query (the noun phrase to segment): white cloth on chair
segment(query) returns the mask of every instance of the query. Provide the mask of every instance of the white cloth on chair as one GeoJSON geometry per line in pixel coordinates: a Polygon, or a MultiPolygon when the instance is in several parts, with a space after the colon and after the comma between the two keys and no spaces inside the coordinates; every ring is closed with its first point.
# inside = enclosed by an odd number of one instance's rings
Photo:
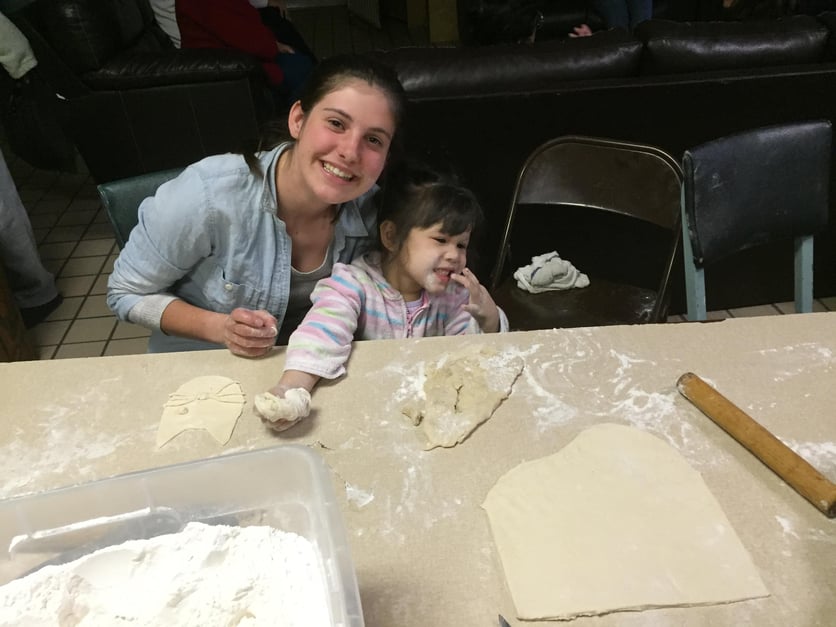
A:
{"type": "Polygon", "coordinates": [[[519,288],[532,293],[540,293],[548,291],[571,289],[575,287],[582,288],[589,285],[589,279],[587,275],[579,271],[571,262],[561,259],[556,251],[532,257],[531,264],[518,268],[513,274],[519,288]]]}

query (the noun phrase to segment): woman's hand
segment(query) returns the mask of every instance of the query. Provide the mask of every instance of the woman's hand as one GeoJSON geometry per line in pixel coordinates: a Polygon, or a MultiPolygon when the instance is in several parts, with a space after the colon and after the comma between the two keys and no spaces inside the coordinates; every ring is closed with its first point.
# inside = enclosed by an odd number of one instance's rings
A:
{"type": "Polygon", "coordinates": [[[273,348],[278,334],[277,322],[274,316],[264,310],[252,310],[241,308],[236,308],[223,320],[223,344],[234,354],[249,357],[257,357],[265,354],[273,348]]]}
{"type": "Polygon", "coordinates": [[[472,315],[479,325],[483,332],[498,332],[500,325],[498,308],[486,288],[480,283],[475,275],[467,267],[459,274],[452,274],[451,278],[469,290],[469,302],[463,305],[463,309],[472,315]]]}

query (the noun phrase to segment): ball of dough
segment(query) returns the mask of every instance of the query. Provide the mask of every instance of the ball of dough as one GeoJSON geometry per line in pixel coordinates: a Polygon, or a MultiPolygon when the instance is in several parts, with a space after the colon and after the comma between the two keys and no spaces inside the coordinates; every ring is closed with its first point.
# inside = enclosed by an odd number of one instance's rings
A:
{"type": "Polygon", "coordinates": [[[256,395],[254,402],[256,412],[269,427],[276,431],[282,431],[289,428],[305,417],[309,415],[311,398],[309,392],[303,388],[292,388],[285,392],[284,398],[280,398],[269,392],[256,395]]]}

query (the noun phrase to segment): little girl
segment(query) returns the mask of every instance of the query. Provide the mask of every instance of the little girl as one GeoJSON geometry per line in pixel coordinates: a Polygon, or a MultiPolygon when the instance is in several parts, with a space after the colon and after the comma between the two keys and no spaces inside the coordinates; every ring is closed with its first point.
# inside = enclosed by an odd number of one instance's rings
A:
{"type": "Polygon", "coordinates": [[[380,196],[379,223],[379,251],[367,253],[350,264],[335,263],[330,277],[320,280],[311,295],[313,306],[289,339],[284,372],[277,385],[255,399],[255,410],[269,426],[278,431],[288,428],[309,414],[311,391],[321,378],[334,379],[343,376],[353,340],[405,338],[508,331],[508,320],[473,273],[466,267],[466,254],[472,233],[483,220],[481,208],[472,193],[452,178],[420,166],[408,165],[391,172],[380,196]]]}

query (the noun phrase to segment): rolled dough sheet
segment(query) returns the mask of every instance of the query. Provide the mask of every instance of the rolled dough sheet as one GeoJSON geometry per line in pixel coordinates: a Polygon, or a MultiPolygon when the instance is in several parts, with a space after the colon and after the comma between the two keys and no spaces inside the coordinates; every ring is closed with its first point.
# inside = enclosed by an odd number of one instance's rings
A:
{"type": "Polygon", "coordinates": [[[427,440],[427,450],[437,447],[452,447],[463,441],[481,424],[490,418],[498,407],[510,395],[514,383],[524,369],[524,361],[520,356],[497,353],[474,344],[444,357],[437,363],[428,366],[423,387],[424,398],[419,407],[405,406],[402,411],[421,427],[427,440]]]}
{"type": "Polygon", "coordinates": [[[568,619],[617,611],[724,603],[769,596],[758,572],[720,506],[703,481],[676,450],[653,435],[631,427],[605,423],[587,429],[555,455],[520,464],[498,480],[483,502],[519,619],[568,619]]]}
{"type": "Polygon", "coordinates": [[[202,376],[191,379],[179,387],[176,392],[170,394],[164,408],[157,434],[156,445],[160,448],[180,433],[188,429],[203,429],[209,432],[219,444],[226,444],[229,440],[243,408],[246,398],[239,383],[223,376],[202,376]]]}

